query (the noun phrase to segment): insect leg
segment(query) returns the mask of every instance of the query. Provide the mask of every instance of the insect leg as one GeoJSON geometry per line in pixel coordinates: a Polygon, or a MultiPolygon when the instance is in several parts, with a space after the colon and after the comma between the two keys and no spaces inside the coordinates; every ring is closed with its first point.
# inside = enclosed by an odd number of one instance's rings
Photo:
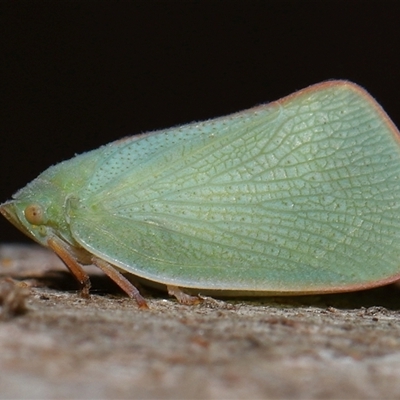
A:
{"type": "Polygon", "coordinates": [[[136,287],[120,273],[111,265],[107,262],[97,257],[93,256],[91,261],[98,267],[112,280],[131,298],[135,299],[140,309],[147,309],[149,308],[145,299],[141,295],[136,287]]]}
{"type": "Polygon", "coordinates": [[[199,304],[203,300],[196,296],[192,296],[183,292],[179,287],[171,285],[167,285],[168,294],[175,297],[178,301],[179,303],[187,305],[194,305],[199,304]]]}
{"type": "Polygon", "coordinates": [[[65,264],[72,274],[78,281],[81,287],[80,294],[82,297],[87,298],[89,297],[89,292],[91,285],[90,279],[88,275],[84,270],[82,266],[78,263],[76,259],[71,253],[66,245],[59,239],[55,237],[48,238],[47,244],[57,255],[65,264]]]}

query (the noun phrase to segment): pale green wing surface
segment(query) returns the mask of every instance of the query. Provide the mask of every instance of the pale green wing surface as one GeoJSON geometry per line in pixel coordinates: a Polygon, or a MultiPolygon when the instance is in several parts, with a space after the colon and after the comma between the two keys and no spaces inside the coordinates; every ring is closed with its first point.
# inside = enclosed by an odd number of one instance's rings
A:
{"type": "Polygon", "coordinates": [[[311,87],[277,102],[226,117],[158,132],[134,141],[121,142],[117,149],[106,157],[86,188],[78,193],[79,201],[71,201],[69,213],[72,233],[76,240],[91,252],[129,272],[159,282],[197,288],[280,292],[339,290],[367,286],[373,282],[387,280],[399,273],[400,259],[400,148],[394,127],[385,114],[368,94],[353,84],[342,82],[331,82],[311,87]]]}

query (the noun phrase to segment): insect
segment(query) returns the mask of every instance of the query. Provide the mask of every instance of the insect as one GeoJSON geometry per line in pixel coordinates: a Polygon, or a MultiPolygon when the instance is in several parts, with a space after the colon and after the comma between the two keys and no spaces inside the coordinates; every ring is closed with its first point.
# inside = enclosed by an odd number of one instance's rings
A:
{"type": "Polygon", "coordinates": [[[90,281],[82,266],[96,264],[144,309],[148,306],[136,287],[119,272],[129,272],[148,284],[165,288],[182,303],[195,303],[198,293],[215,293],[229,295],[307,294],[350,291],[382,285],[400,279],[400,153],[399,132],[384,111],[365,90],[348,81],[329,81],[314,85],[274,102],[224,117],[122,139],[50,167],[0,207],[1,213],[19,229],[37,242],[52,249],[64,262],[80,283],[83,295],[89,295],[90,281]]]}

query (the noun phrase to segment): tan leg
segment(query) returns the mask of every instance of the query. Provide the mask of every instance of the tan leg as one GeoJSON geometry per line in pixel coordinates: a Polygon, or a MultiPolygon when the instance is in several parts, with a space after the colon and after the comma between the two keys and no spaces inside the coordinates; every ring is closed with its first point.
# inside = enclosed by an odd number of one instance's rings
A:
{"type": "Polygon", "coordinates": [[[179,287],[170,285],[167,285],[168,294],[175,297],[177,299],[179,303],[187,305],[194,305],[198,304],[202,302],[202,299],[196,296],[192,296],[183,292],[179,287]]]}
{"type": "Polygon", "coordinates": [[[78,281],[81,287],[80,291],[80,295],[85,298],[89,298],[89,293],[91,286],[90,278],[81,265],[77,261],[73,255],[71,254],[69,250],[60,239],[54,237],[48,239],[47,243],[48,245],[66,265],[72,274],[78,281]]]}
{"type": "Polygon", "coordinates": [[[92,262],[98,267],[112,280],[131,298],[135,299],[140,309],[147,309],[149,308],[145,299],[141,295],[136,287],[120,273],[111,265],[107,262],[94,256],[92,258],[92,262]]]}

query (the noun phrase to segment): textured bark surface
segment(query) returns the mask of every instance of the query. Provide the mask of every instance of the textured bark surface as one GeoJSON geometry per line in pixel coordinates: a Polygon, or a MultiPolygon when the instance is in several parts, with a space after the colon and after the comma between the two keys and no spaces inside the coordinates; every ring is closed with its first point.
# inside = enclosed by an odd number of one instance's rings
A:
{"type": "Polygon", "coordinates": [[[400,289],[395,285],[363,292],[336,295],[216,301],[208,300],[197,306],[184,306],[160,292],[144,293],[152,309],[142,312],[98,271],[90,267],[93,289],[91,299],[82,299],[77,295],[75,282],[55,256],[40,248],[32,246],[0,245],[0,252],[0,347],[0,398],[186,398],[190,399],[253,398],[398,398],[400,391],[400,289]]]}

